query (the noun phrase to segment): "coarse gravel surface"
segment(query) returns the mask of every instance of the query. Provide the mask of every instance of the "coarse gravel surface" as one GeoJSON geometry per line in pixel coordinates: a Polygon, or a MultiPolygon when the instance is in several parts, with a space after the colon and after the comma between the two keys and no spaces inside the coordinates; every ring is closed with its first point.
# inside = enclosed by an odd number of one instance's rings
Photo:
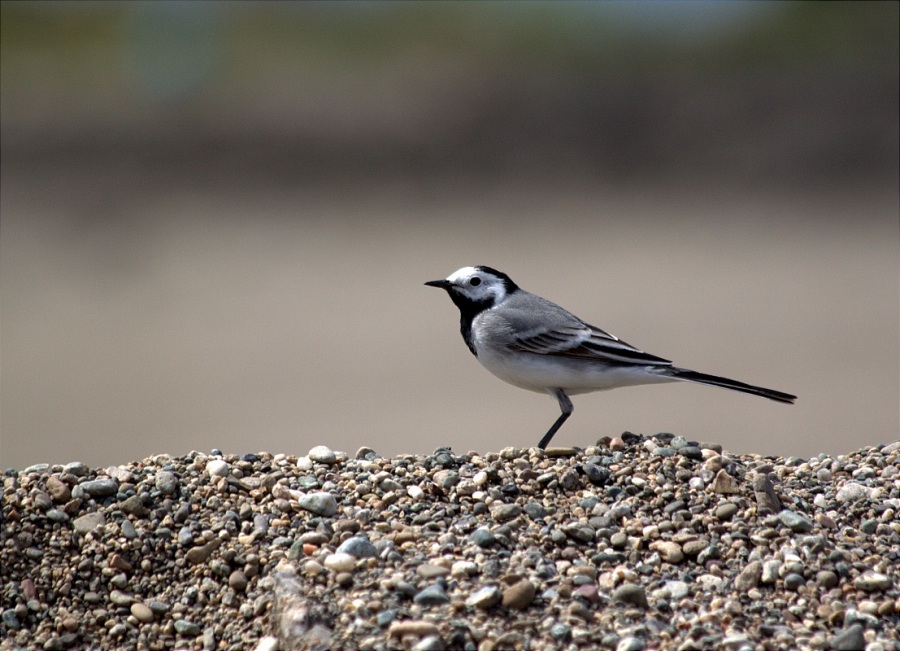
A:
{"type": "Polygon", "coordinates": [[[718,446],[667,434],[644,436],[627,433],[586,448],[511,448],[484,454],[437,449],[433,454],[383,458],[367,447],[351,455],[320,445],[306,455],[194,453],[179,458],[163,455],[100,470],[77,462],[5,471],[0,529],[0,649],[408,650],[425,651],[724,649],[728,651],[823,650],[900,651],[900,441],[839,456],[820,455],[809,459],[727,454],[718,446]]]}

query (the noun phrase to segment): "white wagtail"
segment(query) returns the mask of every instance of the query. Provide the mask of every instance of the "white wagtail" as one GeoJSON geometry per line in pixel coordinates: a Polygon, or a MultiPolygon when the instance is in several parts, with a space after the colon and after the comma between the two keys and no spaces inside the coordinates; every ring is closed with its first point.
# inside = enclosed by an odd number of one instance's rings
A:
{"type": "Polygon", "coordinates": [[[444,280],[428,281],[426,285],[445,289],[461,314],[461,334],[467,346],[485,368],[499,378],[517,387],[554,396],[558,401],[562,413],[539,442],[538,447],[544,449],[561,426],[574,411],[569,396],[625,386],[680,381],[688,381],[731,389],[790,404],[794,403],[797,396],[720,377],[673,366],[671,361],[643,352],[601,329],[591,325],[554,303],[522,289],[506,274],[486,266],[462,267],[444,280]]]}

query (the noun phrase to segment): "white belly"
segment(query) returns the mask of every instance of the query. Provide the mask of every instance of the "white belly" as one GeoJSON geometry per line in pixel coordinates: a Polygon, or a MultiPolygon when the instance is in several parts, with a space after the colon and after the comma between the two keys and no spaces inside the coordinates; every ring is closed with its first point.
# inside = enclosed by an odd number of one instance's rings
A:
{"type": "Polygon", "coordinates": [[[553,389],[563,389],[568,395],[574,395],[626,386],[671,382],[676,379],[658,373],[659,367],[610,365],[597,361],[524,353],[514,355],[507,353],[499,354],[481,349],[478,354],[478,360],[485,368],[497,377],[515,386],[536,392],[545,393],[553,389]]]}

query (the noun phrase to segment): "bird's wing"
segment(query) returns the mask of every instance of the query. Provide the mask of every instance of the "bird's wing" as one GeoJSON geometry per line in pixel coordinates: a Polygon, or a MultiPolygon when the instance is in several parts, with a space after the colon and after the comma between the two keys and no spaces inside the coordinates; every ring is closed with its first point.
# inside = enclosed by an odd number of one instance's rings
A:
{"type": "Polygon", "coordinates": [[[673,363],[668,360],[649,354],[634,347],[597,327],[584,323],[579,323],[523,333],[515,337],[510,347],[518,350],[537,354],[578,358],[621,364],[630,364],[660,366],[669,366],[673,363]]]}
{"type": "Polygon", "coordinates": [[[576,316],[558,305],[535,295],[519,290],[504,302],[501,309],[486,310],[479,318],[480,324],[494,339],[496,345],[503,345],[510,349],[542,355],[568,357],[620,365],[661,366],[672,366],[671,361],[649,354],[634,347],[599,328],[586,323],[576,316]]]}

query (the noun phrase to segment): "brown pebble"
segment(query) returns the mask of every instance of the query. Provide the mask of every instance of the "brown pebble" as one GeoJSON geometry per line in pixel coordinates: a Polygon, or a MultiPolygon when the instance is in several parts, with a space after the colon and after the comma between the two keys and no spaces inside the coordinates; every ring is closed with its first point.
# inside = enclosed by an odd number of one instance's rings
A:
{"type": "Polygon", "coordinates": [[[150,623],[154,621],[154,613],[149,607],[142,603],[137,602],[130,605],[130,612],[137,620],[143,623],[150,623]]]}
{"type": "Polygon", "coordinates": [[[229,578],[229,586],[236,591],[241,592],[246,589],[248,582],[246,575],[240,569],[232,572],[229,578]]]}
{"type": "Polygon", "coordinates": [[[552,448],[547,448],[544,452],[545,456],[549,458],[563,458],[568,457],[575,456],[576,452],[575,448],[565,447],[554,447],[552,448]]]}
{"type": "Polygon", "coordinates": [[[599,602],[599,593],[596,585],[592,584],[588,584],[577,587],[574,591],[574,596],[583,598],[591,604],[595,604],[599,602]]]}
{"type": "Polygon", "coordinates": [[[48,493],[55,502],[60,503],[66,503],[71,497],[71,490],[67,484],[56,476],[50,476],[47,481],[46,487],[48,493]]]}
{"type": "Polygon", "coordinates": [[[735,580],[734,585],[737,591],[743,593],[758,586],[762,572],[762,564],[758,561],[753,561],[748,564],[741,572],[735,580]]]}
{"type": "Polygon", "coordinates": [[[726,470],[720,469],[716,475],[713,484],[713,489],[715,493],[724,494],[736,494],[740,492],[740,488],[736,479],[728,474],[726,470]]]}
{"type": "Polygon", "coordinates": [[[664,562],[675,564],[679,563],[684,560],[685,555],[681,547],[678,543],[670,541],[657,541],[650,544],[650,549],[656,551],[664,562]]]}
{"type": "Polygon", "coordinates": [[[206,561],[215,549],[221,544],[221,539],[215,538],[204,545],[203,545],[192,548],[186,552],[185,557],[191,564],[198,564],[206,561]]]}
{"type": "Polygon", "coordinates": [[[109,562],[109,566],[115,569],[118,569],[123,571],[130,572],[133,570],[133,566],[125,559],[121,555],[117,553],[113,553],[110,557],[109,562]]]}
{"type": "Polygon", "coordinates": [[[439,634],[439,629],[434,623],[420,620],[406,620],[404,621],[395,621],[391,623],[389,630],[389,636],[394,636],[401,637],[405,635],[411,635],[417,637],[422,637],[439,634]]]}
{"type": "Polygon", "coordinates": [[[522,580],[503,590],[502,605],[515,610],[524,610],[530,605],[534,598],[536,591],[535,586],[528,580],[522,580]]]}

